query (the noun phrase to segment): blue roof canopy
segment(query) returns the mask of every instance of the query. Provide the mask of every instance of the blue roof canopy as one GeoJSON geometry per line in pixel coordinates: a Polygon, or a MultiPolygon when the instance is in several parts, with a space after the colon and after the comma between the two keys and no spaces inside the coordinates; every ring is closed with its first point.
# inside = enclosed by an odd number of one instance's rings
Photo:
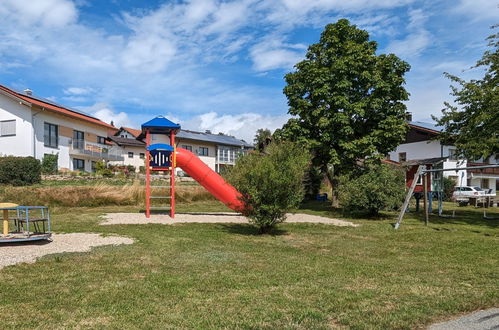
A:
{"type": "Polygon", "coordinates": [[[174,148],[171,146],[167,144],[157,143],[159,144],[153,144],[147,147],[148,152],[149,151],[158,150],[174,151],[174,148]]]}
{"type": "Polygon", "coordinates": [[[141,135],[145,135],[146,128],[153,134],[168,134],[172,131],[177,132],[182,127],[178,124],[174,123],[163,116],[157,116],[151,120],[141,125],[142,131],[141,135]]]}

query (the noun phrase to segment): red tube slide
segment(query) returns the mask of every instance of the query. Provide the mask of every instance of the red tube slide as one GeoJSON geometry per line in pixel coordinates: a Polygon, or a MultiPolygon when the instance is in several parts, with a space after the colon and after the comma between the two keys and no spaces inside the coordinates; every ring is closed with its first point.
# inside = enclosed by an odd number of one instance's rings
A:
{"type": "Polygon", "coordinates": [[[232,209],[239,212],[244,209],[244,204],[238,199],[241,195],[233,186],[228,183],[218,174],[207,166],[207,165],[191,152],[182,148],[176,148],[176,165],[184,171],[205,188],[216,198],[232,209]]]}

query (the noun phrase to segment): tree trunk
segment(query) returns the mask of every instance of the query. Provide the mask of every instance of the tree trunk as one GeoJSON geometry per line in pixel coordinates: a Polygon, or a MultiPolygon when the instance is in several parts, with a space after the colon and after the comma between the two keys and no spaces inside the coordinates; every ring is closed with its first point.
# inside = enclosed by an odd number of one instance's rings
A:
{"type": "Polygon", "coordinates": [[[338,193],[337,189],[339,182],[333,171],[333,173],[328,169],[328,165],[326,164],[322,166],[322,169],[326,175],[327,178],[332,189],[331,194],[332,207],[337,208],[339,207],[338,193]]]}

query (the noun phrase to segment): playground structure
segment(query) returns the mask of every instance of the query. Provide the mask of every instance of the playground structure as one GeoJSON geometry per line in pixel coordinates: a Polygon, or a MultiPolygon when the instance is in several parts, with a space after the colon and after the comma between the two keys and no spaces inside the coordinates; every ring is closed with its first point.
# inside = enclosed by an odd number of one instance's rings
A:
{"type": "Polygon", "coordinates": [[[193,153],[185,149],[177,147],[175,143],[175,136],[181,127],[162,116],[159,116],[141,125],[142,132],[139,138],[145,138],[146,142],[146,157],[145,162],[146,178],[145,187],[146,191],[145,212],[146,217],[149,218],[152,211],[169,211],[170,217],[175,218],[175,168],[179,167],[207,190],[216,198],[235,211],[242,211],[244,206],[240,199],[241,194],[232,186],[225,181],[222,177],[210,168],[193,153]],[[151,172],[163,172],[169,184],[152,185],[151,172]],[[152,205],[154,200],[165,201],[166,205],[160,206],[152,205]],[[153,140],[159,142],[151,144],[153,140]]]}
{"type": "MultiPolygon", "coordinates": [[[[490,165],[452,168],[447,168],[445,169],[440,166],[435,166],[432,168],[427,168],[427,165],[419,165],[414,176],[407,192],[406,197],[399,214],[397,221],[394,226],[395,230],[399,228],[404,215],[407,211],[411,197],[415,196],[415,189],[418,179],[421,177],[423,185],[423,190],[421,195],[423,199],[424,212],[425,218],[425,225],[428,225],[429,219],[429,215],[432,211],[432,199],[435,194],[438,199],[438,215],[441,217],[454,217],[454,213],[451,215],[443,215],[443,172],[448,171],[453,171],[457,172],[463,170],[479,169],[481,170],[491,168],[499,168],[499,165],[490,165]]],[[[484,210],[483,219],[495,219],[487,216],[486,209],[491,203],[488,197],[484,197],[482,203],[484,210]]],[[[416,197],[416,212],[419,208],[419,198],[416,197]]]]}
{"type": "Polygon", "coordinates": [[[3,213],[2,226],[3,224],[2,233],[0,237],[0,243],[9,243],[42,240],[48,240],[51,236],[51,227],[50,214],[47,206],[18,206],[17,204],[9,203],[0,203],[0,209],[3,213]],[[13,226],[9,224],[13,221],[13,226]],[[13,227],[13,230],[9,228],[13,227]]]}

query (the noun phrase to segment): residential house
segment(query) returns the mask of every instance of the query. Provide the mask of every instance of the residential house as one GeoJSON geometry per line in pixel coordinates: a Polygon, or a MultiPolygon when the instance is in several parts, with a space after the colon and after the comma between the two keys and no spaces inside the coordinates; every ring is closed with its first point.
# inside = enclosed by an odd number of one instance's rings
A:
{"type": "Polygon", "coordinates": [[[120,148],[110,143],[106,136],[117,131],[115,127],[102,121],[92,115],[59,104],[47,99],[35,95],[29,90],[20,91],[0,85],[0,155],[31,156],[41,160],[45,154],[58,154],[58,169],[92,171],[95,164],[98,160],[113,161],[119,161],[123,159],[120,148]]]}
{"type": "MultiPolygon", "coordinates": [[[[238,155],[254,149],[253,145],[247,143],[232,136],[217,134],[213,134],[209,131],[203,132],[199,132],[187,130],[181,130],[177,133],[175,142],[177,146],[189,150],[195,154],[214,171],[219,172],[230,166],[233,166],[238,155]]],[[[123,148],[123,160],[119,162],[113,162],[113,164],[134,165],[138,171],[139,166],[144,166],[145,144],[140,135],[141,131],[125,127],[121,127],[113,136],[108,137],[123,148]]],[[[151,139],[153,143],[170,143],[169,138],[165,135],[158,135],[152,134],[151,139]]]]}
{"type": "MultiPolygon", "coordinates": [[[[414,121],[408,121],[409,129],[404,142],[388,155],[388,159],[402,163],[411,164],[425,164],[429,163],[444,169],[468,167],[489,164],[495,164],[499,163],[498,156],[483,160],[468,160],[461,157],[456,153],[456,147],[444,145],[435,139],[441,132],[441,128],[433,124],[414,121]]],[[[499,188],[499,168],[482,170],[480,169],[449,171],[442,172],[444,177],[449,177],[455,180],[458,186],[477,186],[486,189],[492,189],[494,194],[499,188]]]]}

